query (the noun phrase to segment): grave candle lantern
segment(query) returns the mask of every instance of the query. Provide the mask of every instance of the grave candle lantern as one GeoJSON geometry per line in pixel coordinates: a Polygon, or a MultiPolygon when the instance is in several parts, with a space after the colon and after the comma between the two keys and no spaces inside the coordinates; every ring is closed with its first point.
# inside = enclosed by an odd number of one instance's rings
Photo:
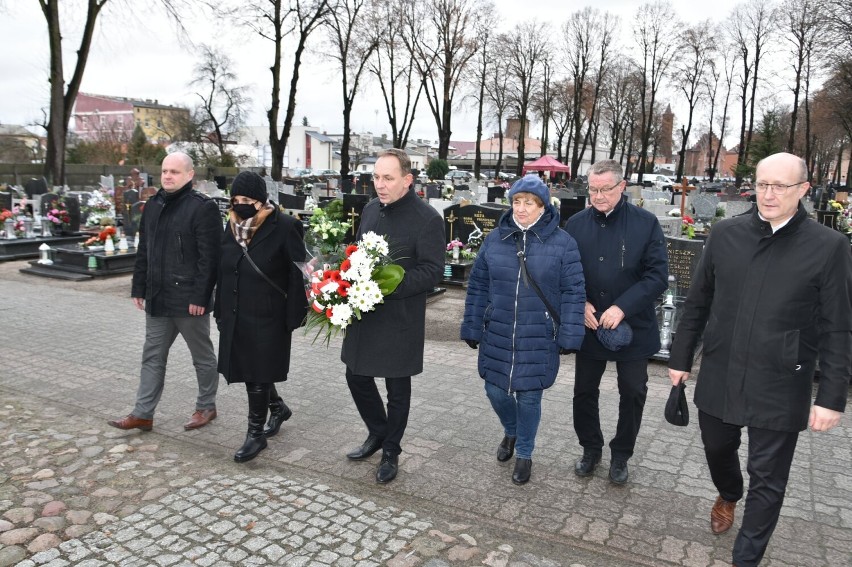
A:
{"type": "Polygon", "coordinates": [[[5,220],[4,224],[4,228],[7,240],[16,239],[15,230],[15,220],[10,218],[5,220]]]}
{"type": "Polygon", "coordinates": [[[39,264],[44,264],[49,265],[53,264],[51,257],[51,247],[46,243],[42,243],[39,248],[40,257],[38,261],[39,264]]]}

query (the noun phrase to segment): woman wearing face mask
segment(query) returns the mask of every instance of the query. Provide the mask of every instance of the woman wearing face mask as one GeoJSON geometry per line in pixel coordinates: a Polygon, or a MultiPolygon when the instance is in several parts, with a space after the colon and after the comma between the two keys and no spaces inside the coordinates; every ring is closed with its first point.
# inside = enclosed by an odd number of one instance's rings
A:
{"type": "Polygon", "coordinates": [[[276,205],[268,200],[265,180],[255,173],[242,171],[234,180],[231,191],[231,209],[227,226],[224,231],[215,297],[214,315],[220,332],[218,370],[229,383],[245,383],[248,399],[248,430],[245,442],[234,456],[235,461],[244,462],[252,459],[267,446],[267,438],[277,434],[282,424],[293,414],[276,391],[275,384],[286,380],[289,368],[291,333],[303,323],[307,305],[301,273],[295,263],[304,261],[303,226],[298,220],[281,212],[276,205]],[[269,421],[264,428],[268,412],[269,421]]]}
{"type": "Polygon", "coordinates": [[[478,370],[485,383],[486,394],[503,427],[504,437],[497,448],[496,457],[499,462],[506,462],[516,453],[512,482],[521,486],[530,480],[534,444],[540,420],[543,391],[553,385],[559,368],[559,355],[580,349],[585,334],[584,323],[585,286],[578,248],[574,239],[559,227],[559,212],[550,202],[550,191],[536,175],[527,175],[513,184],[508,196],[512,206],[500,219],[497,226],[484,240],[469,277],[464,316],[459,337],[472,348],[479,349],[478,370]]]}

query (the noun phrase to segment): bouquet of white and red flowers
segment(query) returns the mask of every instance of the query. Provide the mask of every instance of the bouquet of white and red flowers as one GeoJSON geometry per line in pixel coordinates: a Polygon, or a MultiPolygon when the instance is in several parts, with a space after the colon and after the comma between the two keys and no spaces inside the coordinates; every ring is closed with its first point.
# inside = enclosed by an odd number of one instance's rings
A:
{"type": "Polygon", "coordinates": [[[358,242],[347,247],[341,262],[322,263],[319,256],[300,266],[307,280],[308,301],[311,308],[308,312],[306,323],[306,332],[316,329],[315,340],[324,334],[326,344],[340,332],[344,332],[354,318],[361,319],[361,314],[374,310],[377,305],[383,302],[383,298],[393,292],[403,279],[404,271],[402,267],[392,263],[387,242],[384,237],[368,231],[358,242]]]}

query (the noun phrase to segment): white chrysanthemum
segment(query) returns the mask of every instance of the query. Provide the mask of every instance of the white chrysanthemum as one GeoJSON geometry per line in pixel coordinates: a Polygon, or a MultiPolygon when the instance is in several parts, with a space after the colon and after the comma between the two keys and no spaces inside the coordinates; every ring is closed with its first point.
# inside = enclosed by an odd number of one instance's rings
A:
{"type": "Polygon", "coordinates": [[[388,255],[389,251],[387,242],[384,237],[379,235],[371,231],[363,235],[361,242],[365,249],[369,251],[376,251],[380,256],[384,256],[388,255]]]}
{"type": "Polygon", "coordinates": [[[348,303],[360,311],[364,312],[372,310],[375,305],[382,302],[383,298],[378,285],[372,281],[356,282],[349,290],[348,297],[348,303]]]}
{"type": "Polygon", "coordinates": [[[375,261],[360,249],[350,254],[349,259],[351,266],[349,270],[342,274],[345,279],[352,281],[363,281],[370,280],[375,261]]]}
{"type": "Polygon", "coordinates": [[[352,308],[347,304],[340,304],[332,307],[332,314],[330,321],[333,325],[344,328],[349,324],[353,314],[352,308]]]}

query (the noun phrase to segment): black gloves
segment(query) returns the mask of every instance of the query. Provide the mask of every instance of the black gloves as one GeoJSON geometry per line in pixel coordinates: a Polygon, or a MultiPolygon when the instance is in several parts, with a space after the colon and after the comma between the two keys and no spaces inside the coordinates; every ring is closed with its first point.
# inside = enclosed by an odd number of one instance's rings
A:
{"type": "Polygon", "coordinates": [[[464,340],[470,348],[476,350],[478,347],[479,342],[475,340],[468,339],[464,339],[464,340]]]}
{"type": "Polygon", "coordinates": [[[559,352],[560,355],[564,355],[575,354],[579,351],[576,349],[568,349],[560,347],[559,352]]]}

